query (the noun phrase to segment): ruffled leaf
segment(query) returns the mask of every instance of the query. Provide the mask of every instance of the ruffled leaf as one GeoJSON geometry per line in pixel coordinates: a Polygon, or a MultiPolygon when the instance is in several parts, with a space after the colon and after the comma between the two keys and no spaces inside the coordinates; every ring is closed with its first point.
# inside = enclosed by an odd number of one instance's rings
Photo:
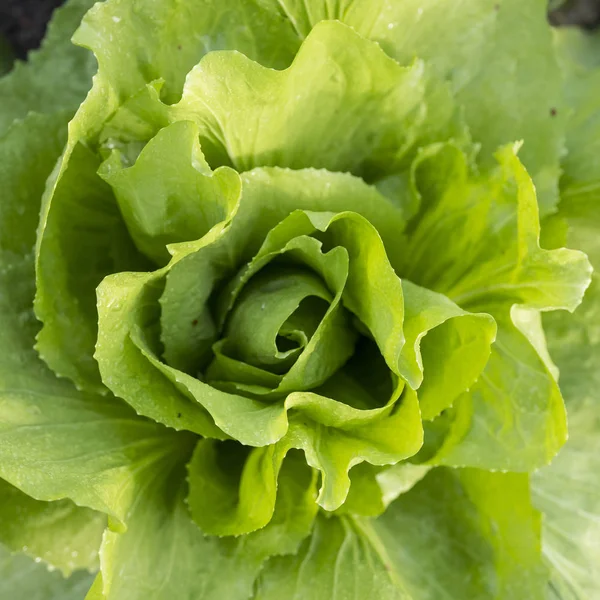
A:
{"type": "Polygon", "coordinates": [[[261,529],[271,523],[277,503],[292,498],[300,525],[308,520],[309,525],[316,512],[316,476],[301,457],[293,453],[286,458],[288,448],[281,444],[250,450],[236,443],[203,440],[198,443],[188,467],[188,479],[190,487],[188,502],[193,519],[204,533],[219,536],[244,534],[261,529]]]}
{"type": "Polygon", "coordinates": [[[453,414],[453,423],[441,449],[433,460],[433,464],[443,464],[455,466],[469,466],[516,471],[528,471],[533,468],[548,464],[558,452],[567,439],[567,428],[565,408],[558,385],[548,367],[524,334],[518,330],[510,316],[495,315],[499,326],[497,339],[492,349],[492,354],[486,367],[478,381],[456,401],[453,414]]]}
{"type": "Polygon", "coordinates": [[[117,151],[103,164],[100,172],[102,176],[112,187],[128,230],[137,248],[156,263],[160,265],[167,263],[170,256],[167,250],[168,244],[199,239],[215,225],[228,217],[236,206],[239,198],[241,185],[238,174],[225,167],[211,172],[198,143],[198,130],[191,122],[182,121],[164,129],[144,147],[134,165],[128,168],[123,168],[124,157],[117,151]],[[147,174],[160,171],[160,178],[148,178],[147,174]]]}
{"type": "Polygon", "coordinates": [[[52,183],[57,175],[56,169],[50,180],[43,203],[36,250],[36,291],[35,306],[36,316],[44,325],[37,338],[37,348],[44,361],[60,376],[68,377],[81,389],[99,393],[105,393],[93,355],[97,332],[97,313],[95,305],[95,289],[105,275],[112,272],[147,267],[149,263],[137,251],[130,238],[110,187],[96,175],[101,160],[84,145],[77,145],[70,156],[68,165],[53,191],[52,183]]]}
{"type": "Polygon", "coordinates": [[[295,552],[299,544],[309,533],[315,513],[306,502],[299,505],[294,481],[290,481],[286,493],[279,494],[273,518],[268,526],[256,533],[236,538],[206,537],[191,519],[188,509],[184,502],[187,491],[184,466],[185,454],[174,452],[153,463],[152,468],[145,473],[145,485],[139,488],[131,503],[127,516],[127,531],[120,533],[108,532],[105,537],[102,552],[102,574],[96,582],[89,598],[112,600],[140,600],[150,597],[157,599],[172,597],[213,599],[244,600],[250,596],[254,581],[264,562],[270,556],[295,552]]]}
{"type": "Polygon", "coordinates": [[[562,248],[551,250],[541,249],[539,243],[540,228],[535,190],[530,178],[515,154],[515,148],[505,147],[497,152],[498,168],[482,176],[472,175],[467,157],[452,145],[432,147],[424,151],[413,167],[413,184],[420,203],[419,211],[408,225],[405,261],[399,268],[401,274],[422,286],[444,293],[464,308],[488,310],[501,303],[516,304],[541,310],[561,309],[574,310],[579,303],[589,282],[591,266],[583,253],[562,248]],[[447,240],[445,253],[439,253],[440,239],[447,240]]]}

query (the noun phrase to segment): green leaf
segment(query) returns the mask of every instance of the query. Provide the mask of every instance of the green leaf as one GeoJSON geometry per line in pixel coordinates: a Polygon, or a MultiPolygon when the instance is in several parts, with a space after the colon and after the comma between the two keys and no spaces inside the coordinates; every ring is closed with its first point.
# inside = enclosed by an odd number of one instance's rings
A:
{"type": "Polygon", "coordinates": [[[316,477],[303,458],[295,454],[286,455],[288,448],[281,444],[250,450],[234,442],[217,442],[210,440],[201,440],[197,445],[188,467],[188,477],[190,492],[187,500],[193,519],[205,534],[224,536],[245,534],[261,529],[271,521],[276,507],[276,498],[294,495],[294,501],[299,512],[314,516],[316,512],[316,477]]]}
{"type": "Polygon", "coordinates": [[[402,285],[405,301],[404,331],[407,338],[400,358],[401,374],[414,389],[418,389],[419,402],[423,419],[430,420],[452,405],[458,396],[477,380],[489,358],[492,344],[496,336],[496,324],[492,316],[482,313],[471,313],[464,311],[446,297],[403,280],[402,285]]]}
{"type": "MultiPolygon", "coordinates": [[[[600,279],[597,271],[580,307],[570,319],[561,314],[550,314],[543,316],[550,352],[560,371],[560,383],[566,402],[569,421],[569,440],[554,462],[534,475],[532,482],[536,506],[544,512],[544,554],[551,571],[551,597],[560,600],[582,600],[593,597],[600,591],[600,578],[597,567],[600,557],[597,540],[600,535],[600,420],[598,414],[598,391],[600,384],[600,279]]],[[[568,243],[586,251],[596,269],[600,268],[600,222],[596,202],[580,202],[573,196],[563,199],[561,211],[569,223],[568,243]]]]}
{"type": "Polygon", "coordinates": [[[222,437],[218,429],[247,445],[263,446],[280,440],[288,430],[288,410],[302,413],[312,425],[299,421],[285,444],[311,452],[309,464],[341,476],[341,485],[336,493],[337,500],[330,500],[340,505],[347,492],[347,470],[354,464],[363,460],[390,463],[409,456],[418,450],[421,442],[420,416],[415,394],[408,394],[399,410],[394,407],[403,386],[398,385],[384,407],[371,410],[361,410],[309,392],[289,394],[285,402],[266,403],[221,391],[160,361],[156,353],[156,334],[151,326],[158,321],[158,297],[162,288],[154,282],[161,275],[160,271],[153,274],[118,274],[105,279],[99,289],[100,333],[97,356],[107,382],[117,394],[122,396],[138,410],[176,428],[187,428],[212,437],[222,437]],[[356,436],[357,445],[346,441],[356,436]],[[405,435],[398,435],[399,426],[405,435]]]}
{"type": "Polygon", "coordinates": [[[252,534],[235,538],[205,537],[192,520],[184,501],[187,490],[183,457],[175,452],[160,458],[145,473],[145,482],[131,502],[127,517],[127,530],[122,533],[106,533],[102,550],[102,581],[95,584],[93,598],[112,600],[166,600],[170,598],[202,598],[206,600],[246,600],[250,595],[254,581],[263,563],[269,556],[294,552],[302,540],[309,534],[315,512],[307,502],[298,503],[298,492],[303,488],[290,481],[278,497],[273,519],[267,527],[252,534]]]}
{"type": "Polygon", "coordinates": [[[551,213],[557,202],[557,184],[564,132],[564,113],[561,98],[561,79],[553,49],[551,29],[547,23],[547,0],[535,0],[525,3],[518,0],[461,0],[448,9],[444,0],[435,0],[424,5],[418,0],[411,0],[398,3],[381,1],[379,16],[372,8],[371,2],[364,0],[350,10],[345,21],[378,42],[389,55],[402,62],[417,56],[430,63],[439,75],[449,78],[456,102],[464,107],[464,116],[474,141],[481,144],[480,162],[487,166],[493,163],[492,157],[498,146],[524,139],[522,158],[535,183],[539,196],[541,214],[551,213]],[[377,15],[376,20],[366,17],[365,13],[377,15]]]}
{"type": "MultiPolygon", "coordinates": [[[[583,600],[594,597],[600,589],[600,579],[597,568],[600,557],[597,541],[600,534],[600,419],[598,415],[596,397],[592,402],[575,397],[569,405],[569,440],[552,464],[536,473],[532,479],[534,504],[544,515],[543,542],[544,556],[551,573],[550,597],[557,600],[583,600]]],[[[592,388],[594,376],[588,380],[589,392],[595,397],[597,388],[592,388]]]]}
{"type": "Polygon", "coordinates": [[[383,469],[376,474],[376,480],[382,492],[382,500],[386,507],[402,494],[411,490],[430,471],[432,467],[428,465],[422,465],[406,462],[402,462],[383,469]]]}
{"type": "Polygon", "coordinates": [[[497,152],[498,167],[482,175],[473,175],[467,157],[452,144],[427,148],[413,166],[413,184],[420,206],[407,228],[408,243],[404,252],[405,262],[398,268],[401,274],[422,286],[444,293],[465,309],[489,310],[501,303],[521,305],[539,310],[564,309],[572,311],[578,305],[589,282],[591,267],[583,252],[561,248],[552,250],[542,249],[539,244],[540,227],[535,189],[532,182],[516,154],[516,148],[504,147],[497,152]],[[446,239],[447,252],[439,253],[440,239],[446,239]]]}
{"type": "Polygon", "coordinates": [[[600,161],[599,157],[600,149],[600,102],[598,98],[600,91],[600,63],[597,58],[600,45],[600,36],[580,31],[556,31],[555,37],[564,76],[564,94],[569,113],[566,144],[567,152],[562,162],[563,174],[560,181],[562,202],[561,209],[571,213],[577,205],[590,213],[596,209],[600,200],[600,161]]]}
{"type": "Polygon", "coordinates": [[[120,102],[134,94],[147,83],[160,79],[165,81],[163,92],[165,101],[172,103],[180,96],[186,75],[205,53],[216,50],[237,50],[270,67],[281,68],[288,66],[300,42],[291,25],[280,17],[278,3],[249,1],[241,4],[235,0],[208,0],[204,3],[176,6],[165,0],[151,0],[140,6],[112,0],[94,6],[85,17],[74,38],[75,42],[94,51],[97,57],[103,85],[109,84],[120,102]],[[112,44],[113,39],[120,39],[120,44],[112,44]]]}
{"type": "Polygon", "coordinates": [[[515,326],[513,317],[496,313],[498,336],[488,363],[479,380],[456,401],[450,431],[437,455],[432,460],[433,464],[465,466],[516,471],[527,471],[549,463],[567,439],[567,429],[565,409],[558,385],[548,367],[524,334],[515,326]]]}
{"type": "Polygon", "coordinates": [[[498,153],[500,168],[490,174],[472,178],[465,156],[450,145],[425,150],[413,170],[414,186],[418,192],[419,208],[407,228],[407,261],[398,271],[420,284],[447,294],[464,308],[489,311],[499,324],[498,337],[483,375],[455,404],[453,431],[437,459],[443,464],[524,471],[550,462],[566,438],[566,425],[561,396],[544,353],[543,342],[527,326],[522,334],[515,326],[522,317],[522,308],[509,310],[513,304],[538,310],[564,308],[572,310],[578,305],[589,282],[590,264],[583,253],[567,249],[545,250],[539,246],[539,224],[534,190],[531,181],[511,149],[507,147],[498,153]],[[439,240],[443,235],[448,239],[447,252],[439,254],[439,240]]]}
{"type": "Polygon", "coordinates": [[[335,600],[374,597],[383,600],[411,600],[410,596],[403,587],[402,582],[398,582],[377,545],[370,542],[353,519],[319,516],[312,535],[302,547],[298,555],[269,561],[258,581],[253,600],[275,600],[281,598],[292,600],[335,600]]]}
{"type": "Polygon", "coordinates": [[[61,175],[53,191],[52,183],[57,175],[56,169],[51,177],[43,201],[36,250],[36,288],[35,309],[37,318],[42,321],[43,327],[37,338],[37,349],[44,361],[60,376],[69,378],[82,390],[105,393],[93,355],[97,334],[97,312],[95,304],[95,289],[105,275],[113,272],[148,267],[148,262],[139,254],[129,236],[111,189],[96,173],[101,162],[88,148],[78,144],[72,152],[66,169],[61,175]],[[50,201],[54,209],[48,211],[50,201]]]}
{"type": "Polygon", "coordinates": [[[348,171],[371,180],[395,173],[410,160],[417,142],[426,143],[455,136],[462,142],[468,137],[447,86],[426,74],[420,60],[405,67],[388,57],[377,45],[337,21],[319,22],[308,36],[288,69],[276,71],[235,51],[209,53],[189,72],[180,102],[171,106],[161,102],[162,82],[154,81],[124,103],[110,120],[100,138],[109,145],[119,141],[145,141],[170,122],[186,119],[194,120],[199,126],[202,146],[211,164],[231,164],[241,171],[260,166],[275,166],[295,168],[324,168],[334,171],[348,171]]]}
{"type": "Polygon", "coordinates": [[[545,599],[546,572],[541,561],[539,536],[540,517],[530,506],[527,476],[522,475],[489,473],[483,471],[435,469],[392,504],[382,516],[375,520],[355,518],[319,518],[312,536],[303,545],[298,555],[270,560],[259,579],[255,600],[269,600],[279,598],[321,600],[370,597],[386,599],[432,600],[437,598],[519,600],[523,598],[545,599]]]}
{"type": "Polygon", "coordinates": [[[411,144],[415,135],[413,122],[419,123],[423,118],[419,110],[424,92],[423,64],[416,62],[412,67],[403,67],[391,59],[375,44],[357,35],[352,29],[335,22],[325,22],[317,25],[306,39],[289,69],[275,72],[249,60],[237,52],[208,54],[188,75],[180,103],[173,107],[171,119],[191,118],[199,124],[203,146],[210,156],[227,157],[238,170],[243,171],[259,166],[275,166],[295,168],[325,168],[332,171],[347,171],[362,175],[384,170],[392,171],[411,144]],[[271,115],[268,120],[260,115],[271,115]],[[327,130],[326,138],[320,134],[327,130]]]}
{"type": "Polygon", "coordinates": [[[57,9],[51,21],[41,49],[30,53],[26,64],[18,61],[11,73],[0,80],[0,136],[5,133],[13,121],[24,118],[29,112],[48,113],[66,111],[72,114],[84,98],[92,83],[92,76],[96,69],[96,61],[90,53],[74,46],[70,39],[85,12],[94,4],[94,0],[69,0],[65,6],[57,9]]]}
{"type": "Polygon", "coordinates": [[[129,232],[138,249],[159,265],[166,264],[170,256],[166,248],[167,244],[199,239],[215,225],[228,217],[237,204],[241,189],[240,177],[231,169],[223,167],[212,172],[205,160],[198,142],[198,130],[192,122],[182,121],[167,127],[145,146],[134,165],[123,169],[123,158],[117,150],[102,166],[100,174],[112,187],[129,232]],[[148,178],[148,173],[160,171],[160,178],[148,178]]]}
{"type": "MultiPolygon", "coordinates": [[[[267,264],[258,272],[251,267],[257,262],[255,258],[239,279],[242,286],[246,282],[241,292],[227,319],[225,335],[221,343],[228,354],[239,357],[240,364],[254,365],[257,369],[265,369],[281,375],[297,362],[304,351],[309,351],[309,341],[319,330],[320,325],[326,316],[333,297],[322,278],[306,268],[278,268],[267,264]],[[279,349],[288,340],[289,349],[279,349]]],[[[330,344],[341,347],[334,353],[343,356],[343,364],[354,347],[354,339],[349,330],[348,318],[344,319],[345,312],[336,311],[342,313],[338,319],[340,327],[333,335],[330,344]]],[[[346,260],[336,261],[336,267],[347,262],[347,256],[343,255],[346,260]]],[[[321,358],[332,362],[328,352],[321,358]]]]}
{"type": "Polygon", "coordinates": [[[85,571],[77,572],[66,580],[58,571],[50,572],[45,565],[36,563],[31,559],[23,555],[12,555],[4,546],[0,545],[0,596],[12,600],[81,600],[92,583],[94,577],[85,571]]]}
{"type": "MultiPolygon", "coordinates": [[[[143,414],[177,429],[186,428],[211,437],[223,437],[212,423],[211,417],[219,428],[243,443],[259,446],[275,442],[282,437],[287,429],[286,409],[280,404],[267,405],[252,399],[220,391],[189,375],[163,363],[158,335],[158,320],[167,358],[172,348],[201,322],[201,339],[205,349],[187,345],[183,350],[193,350],[192,356],[201,356],[212,343],[215,330],[207,305],[211,291],[228,276],[233,277],[239,267],[257,251],[271,228],[297,208],[318,209],[323,206],[333,209],[356,208],[373,222],[382,225],[380,232],[393,248],[402,220],[396,209],[373,189],[350,176],[310,170],[297,172],[277,170],[255,171],[244,176],[242,201],[229,227],[217,227],[199,241],[174,248],[175,257],[169,267],[151,274],[118,274],[105,279],[99,288],[100,332],[96,356],[107,383],[114,393],[124,398],[143,414]],[[269,213],[259,208],[265,205],[270,207],[269,213]]],[[[198,335],[193,335],[188,342],[198,343],[198,335]]],[[[198,369],[202,364],[190,362],[190,367],[198,369]]]]}
{"type": "Polygon", "coordinates": [[[60,114],[42,116],[33,114],[12,127],[0,143],[0,177],[5,191],[0,208],[0,345],[4,350],[0,355],[0,477],[36,500],[53,501],[68,498],[76,503],[113,516],[116,521],[122,521],[129,495],[138,483],[135,472],[156,453],[167,451],[169,440],[180,442],[179,437],[155,424],[138,418],[130,408],[111,397],[106,398],[80,393],[67,381],[56,378],[39,359],[33,348],[38,326],[32,311],[34,284],[33,248],[40,198],[47,174],[60,150],[61,136],[58,132],[64,125],[64,116],[60,114]]]}
{"type": "Polygon", "coordinates": [[[300,38],[306,38],[313,27],[321,20],[339,20],[380,45],[388,55],[403,64],[408,64],[416,57],[424,59],[436,74],[450,81],[451,94],[464,109],[464,117],[475,142],[482,145],[480,159],[483,165],[492,164],[492,155],[500,145],[520,140],[525,140],[522,156],[525,165],[531,173],[539,193],[542,215],[554,210],[558,199],[557,186],[565,123],[561,92],[561,78],[553,48],[551,29],[547,23],[547,0],[535,0],[525,3],[518,0],[460,0],[447,7],[445,0],[430,1],[425,5],[419,0],[392,2],[388,0],[339,0],[325,3],[317,0],[288,0],[279,3],[274,0],[265,5],[277,4],[282,16],[290,21],[300,38]]]}
{"type": "Polygon", "coordinates": [[[242,200],[229,229],[210,244],[204,244],[172,267],[167,276],[165,290],[161,299],[161,334],[165,349],[165,355],[173,366],[187,372],[197,370],[199,365],[205,364],[216,335],[217,325],[208,308],[210,291],[235,276],[242,264],[251,260],[261,247],[272,228],[296,210],[341,212],[353,211],[363,216],[375,226],[386,247],[388,257],[395,258],[398,252],[400,233],[405,225],[401,212],[373,188],[353,176],[312,169],[296,171],[266,168],[242,174],[243,189],[242,200]]]}
{"type": "Polygon", "coordinates": [[[39,562],[40,560],[60,570],[66,578],[76,569],[95,569],[99,568],[98,553],[103,532],[106,525],[106,516],[91,510],[79,507],[68,500],[52,502],[42,502],[35,500],[4,481],[0,480],[0,541],[14,552],[22,552],[39,562]]]}

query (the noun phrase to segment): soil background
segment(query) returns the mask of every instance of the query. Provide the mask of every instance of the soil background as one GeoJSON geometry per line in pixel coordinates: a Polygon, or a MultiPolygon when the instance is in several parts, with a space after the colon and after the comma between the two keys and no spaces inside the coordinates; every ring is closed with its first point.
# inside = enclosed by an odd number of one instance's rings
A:
{"type": "MultiPolygon", "coordinates": [[[[62,4],[65,0],[0,0],[0,37],[9,44],[17,58],[25,59],[28,51],[38,47],[45,33],[46,25],[54,9],[62,4]]],[[[578,25],[590,29],[600,25],[600,0],[553,0],[550,5],[562,4],[550,13],[550,21],[556,25],[578,25]]]]}
{"type": "Polygon", "coordinates": [[[12,49],[17,58],[25,59],[28,51],[39,46],[44,36],[47,24],[55,8],[63,4],[65,0],[0,0],[0,34],[12,49]]]}

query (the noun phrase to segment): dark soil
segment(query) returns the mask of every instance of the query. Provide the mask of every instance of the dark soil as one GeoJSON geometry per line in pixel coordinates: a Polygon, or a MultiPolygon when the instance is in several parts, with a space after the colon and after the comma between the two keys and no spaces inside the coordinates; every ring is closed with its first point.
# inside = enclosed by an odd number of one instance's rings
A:
{"type": "MultiPolygon", "coordinates": [[[[12,47],[18,58],[25,58],[28,51],[38,47],[44,35],[47,23],[54,9],[65,1],[63,0],[0,0],[0,38],[4,38],[12,47]]],[[[550,13],[550,21],[556,25],[577,25],[590,29],[600,26],[600,0],[566,0],[563,6],[550,13]]]]}
{"type": "Polygon", "coordinates": [[[65,0],[0,0],[0,36],[7,40],[17,57],[25,58],[28,51],[38,47],[45,34],[46,26],[54,9],[62,4],[65,0]]]}
{"type": "Polygon", "coordinates": [[[587,29],[593,29],[600,26],[600,0],[569,0],[561,7],[557,9],[550,14],[550,22],[554,25],[578,25],[587,29]]]}

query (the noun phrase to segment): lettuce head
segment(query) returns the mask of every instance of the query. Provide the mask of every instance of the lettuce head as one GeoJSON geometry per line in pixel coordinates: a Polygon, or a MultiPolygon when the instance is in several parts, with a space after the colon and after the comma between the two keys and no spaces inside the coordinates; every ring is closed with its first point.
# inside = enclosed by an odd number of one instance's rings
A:
{"type": "Polygon", "coordinates": [[[355,598],[386,600],[590,600],[600,595],[600,406],[600,293],[593,267],[600,268],[600,43],[597,35],[551,30],[544,0],[332,0],[105,0],[72,0],[56,13],[43,48],[0,80],[0,593],[1,597],[48,600],[345,600],[355,598]]]}

